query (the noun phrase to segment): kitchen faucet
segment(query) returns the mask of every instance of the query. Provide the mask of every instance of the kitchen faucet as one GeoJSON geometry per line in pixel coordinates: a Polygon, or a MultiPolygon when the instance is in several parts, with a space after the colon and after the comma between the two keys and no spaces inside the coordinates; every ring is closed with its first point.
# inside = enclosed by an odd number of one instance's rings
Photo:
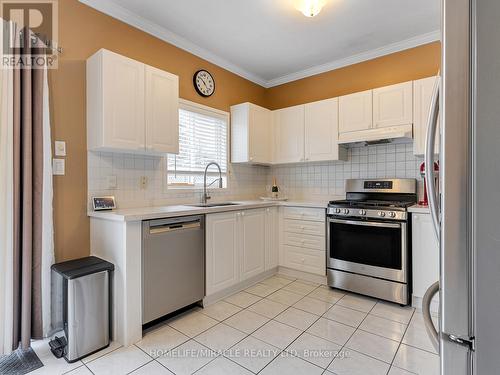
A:
{"type": "Polygon", "coordinates": [[[202,203],[205,204],[207,203],[207,200],[211,199],[210,195],[207,192],[207,188],[216,182],[219,181],[219,188],[222,188],[223,186],[222,174],[221,169],[218,163],[214,162],[211,162],[207,164],[207,165],[204,172],[204,185],[202,199],[202,203]],[[218,166],[217,167],[219,171],[219,178],[213,181],[207,186],[207,174],[208,168],[212,165],[218,166]]]}

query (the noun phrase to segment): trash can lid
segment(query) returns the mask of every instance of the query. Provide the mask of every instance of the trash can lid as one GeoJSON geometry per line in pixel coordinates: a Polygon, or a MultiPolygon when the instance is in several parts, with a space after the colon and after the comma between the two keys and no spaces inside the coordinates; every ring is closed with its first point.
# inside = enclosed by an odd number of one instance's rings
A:
{"type": "Polygon", "coordinates": [[[52,265],[51,269],[59,274],[65,278],[72,279],[103,271],[113,271],[115,266],[111,263],[100,258],[92,256],[82,258],[63,262],[52,265]]]}

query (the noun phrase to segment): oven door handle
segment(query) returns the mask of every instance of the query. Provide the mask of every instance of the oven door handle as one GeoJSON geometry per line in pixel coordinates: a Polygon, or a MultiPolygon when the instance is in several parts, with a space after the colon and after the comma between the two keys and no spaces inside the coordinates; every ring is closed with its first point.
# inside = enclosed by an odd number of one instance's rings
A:
{"type": "Polygon", "coordinates": [[[346,224],[362,226],[383,227],[386,228],[401,228],[401,224],[399,223],[389,223],[371,222],[357,221],[351,220],[347,220],[333,219],[329,218],[328,221],[331,222],[335,223],[346,224]]]}

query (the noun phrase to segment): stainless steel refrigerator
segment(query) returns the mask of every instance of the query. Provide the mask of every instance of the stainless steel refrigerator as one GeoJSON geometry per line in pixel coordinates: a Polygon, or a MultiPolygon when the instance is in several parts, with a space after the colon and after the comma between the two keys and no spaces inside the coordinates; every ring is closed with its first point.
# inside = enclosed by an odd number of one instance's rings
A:
{"type": "Polygon", "coordinates": [[[500,374],[500,112],[500,0],[444,0],[442,4],[442,61],[440,85],[435,90],[427,137],[426,170],[432,172],[434,136],[437,131],[441,131],[439,196],[432,194],[436,191],[430,172],[426,179],[429,191],[431,211],[440,245],[440,279],[438,284],[432,286],[424,298],[424,315],[429,334],[439,346],[441,358],[441,373],[445,375],[478,374],[500,374]],[[435,332],[428,310],[430,298],[439,288],[440,312],[439,326],[435,332]]]}

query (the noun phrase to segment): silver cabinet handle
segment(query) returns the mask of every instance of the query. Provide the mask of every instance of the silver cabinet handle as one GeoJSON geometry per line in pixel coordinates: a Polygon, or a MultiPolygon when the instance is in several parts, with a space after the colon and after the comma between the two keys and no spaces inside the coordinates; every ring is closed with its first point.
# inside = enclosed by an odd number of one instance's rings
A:
{"type": "Polygon", "coordinates": [[[426,185],[429,201],[429,206],[433,223],[434,231],[439,244],[440,241],[440,227],[437,198],[433,172],[434,172],[434,149],[436,132],[438,127],[439,104],[440,94],[439,84],[440,80],[438,74],[438,78],[435,83],[433,93],[431,105],[431,110],[429,114],[426,139],[425,160],[425,169],[426,185]]]}
{"type": "Polygon", "coordinates": [[[428,288],[423,298],[422,303],[422,309],[423,317],[425,328],[430,339],[435,349],[439,354],[439,338],[438,331],[434,325],[431,315],[430,310],[432,299],[439,291],[439,281],[437,281],[428,288]]]}
{"type": "Polygon", "coordinates": [[[197,229],[201,227],[201,225],[200,221],[196,221],[192,222],[175,224],[170,224],[150,227],[149,232],[151,234],[157,234],[170,232],[182,230],[193,229],[197,229]]]}

